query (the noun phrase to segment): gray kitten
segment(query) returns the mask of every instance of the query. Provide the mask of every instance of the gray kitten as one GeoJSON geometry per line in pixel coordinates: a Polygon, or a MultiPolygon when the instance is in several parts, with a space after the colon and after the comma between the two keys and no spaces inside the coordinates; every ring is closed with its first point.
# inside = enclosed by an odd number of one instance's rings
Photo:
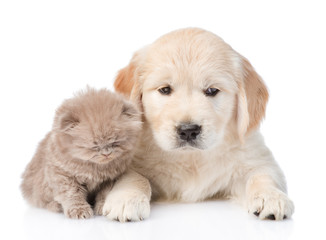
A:
{"type": "Polygon", "coordinates": [[[95,204],[95,214],[102,214],[102,209],[105,198],[116,178],[123,174],[131,161],[133,153],[141,128],[141,115],[134,105],[119,95],[104,89],[98,91],[87,87],[85,92],[80,92],[74,97],[64,101],[62,105],[57,109],[52,129],[40,143],[34,156],[22,176],[23,180],[21,187],[24,196],[32,205],[58,212],[62,212],[70,218],[90,218],[93,214],[92,204],[95,204]]]}

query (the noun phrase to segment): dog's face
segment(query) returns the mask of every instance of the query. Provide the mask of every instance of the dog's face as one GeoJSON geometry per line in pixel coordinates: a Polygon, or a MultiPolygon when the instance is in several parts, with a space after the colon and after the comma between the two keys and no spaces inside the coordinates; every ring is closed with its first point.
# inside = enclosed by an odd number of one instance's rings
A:
{"type": "Polygon", "coordinates": [[[264,113],[263,111],[267,100],[267,92],[260,78],[254,71],[249,63],[224,42],[214,34],[198,29],[186,29],[167,34],[135,55],[129,66],[120,72],[115,84],[117,90],[131,94],[131,98],[140,103],[144,112],[144,116],[150,127],[156,142],[163,150],[179,150],[208,149],[220,144],[225,140],[226,135],[231,134],[233,128],[240,138],[244,136],[249,128],[254,128],[259,122],[264,113]],[[248,98],[249,91],[256,99],[248,98]],[[253,104],[251,108],[247,106],[249,101],[253,104]],[[246,86],[246,79],[249,75],[247,82],[250,86],[246,86]],[[250,110],[252,114],[252,118],[250,123],[250,110]],[[250,84],[256,84],[253,88],[250,84]]]}
{"type": "Polygon", "coordinates": [[[153,135],[160,147],[166,150],[199,148],[204,149],[209,148],[217,144],[223,139],[226,126],[231,119],[236,101],[237,83],[233,80],[232,71],[229,74],[221,69],[232,68],[232,60],[228,61],[229,56],[224,56],[222,59],[214,58],[214,51],[211,47],[203,46],[194,46],[184,41],[172,42],[164,44],[159,43],[160,47],[158,51],[156,47],[147,55],[151,66],[148,71],[142,87],[142,102],[145,116],[152,129],[153,135]],[[191,57],[189,51],[194,51],[191,57]],[[166,53],[165,57],[156,57],[163,55],[166,53]],[[175,50],[178,54],[173,53],[175,50]]]}

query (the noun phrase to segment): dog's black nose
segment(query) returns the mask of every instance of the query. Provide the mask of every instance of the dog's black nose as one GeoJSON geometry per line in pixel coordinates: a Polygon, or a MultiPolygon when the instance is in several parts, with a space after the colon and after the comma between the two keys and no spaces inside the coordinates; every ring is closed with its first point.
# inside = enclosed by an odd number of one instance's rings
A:
{"type": "Polygon", "coordinates": [[[194,124],[183,124],[177,127],[177,132],[182,140],[191,141],[191,140],[195,140],[198,135],[200,134],[201,130],[201,126],[194,124]]]}

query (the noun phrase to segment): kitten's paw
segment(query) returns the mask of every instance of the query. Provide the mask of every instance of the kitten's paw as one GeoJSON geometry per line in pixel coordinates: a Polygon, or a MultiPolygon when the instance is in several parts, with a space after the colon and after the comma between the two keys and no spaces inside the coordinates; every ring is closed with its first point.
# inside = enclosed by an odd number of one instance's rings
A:
{"type": "Polygon", "coordinates": [[[112,194],[109,194],[104,204],[102,212],[105,216],[111,220],[116,220],[121,222],[132,221],[139,221],[149,217],[150,211],[150,202],[148,198],[145,194],[140,193],[120,192],[116,192],[112,194]]]}
{"type": "Polygon", "coordinates": [[[91,207],[86,205],[82,205],[80,206],[75,206],[71,207],[65,211],[65,215],[70,218],[77,219],[85,219],[89,218],[93,216],[93,211],[91,207]]]}
{"type": "Polygon", "coordinates": [[[294,206],[293,202],[289,199],[287,195],[281,191],[277,189],[273,189],[269,190],[261,191],[254,193],[250,198],[248,202],[248,211],[261,219],[278,220],[282,220],[286,218],[290,218],[294,211],[294,206]]]}
{"type": "Polygon", "coordinates": [[[103,211],[104,201],[98,201],[100,202],[96,202],[94,208],[94,214],[97,215],[103,215],[102,213],[103,211]]]}

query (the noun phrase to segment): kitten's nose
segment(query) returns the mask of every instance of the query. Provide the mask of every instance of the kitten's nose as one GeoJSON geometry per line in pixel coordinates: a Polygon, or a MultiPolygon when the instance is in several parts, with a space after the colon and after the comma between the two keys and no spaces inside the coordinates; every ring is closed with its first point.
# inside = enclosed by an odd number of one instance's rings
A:
{"type": "Polygon", "coordinates": [[[182,124],[177,127],[177,132],[179,135],[180,139],[188,141],[195,140],[200,133],[201,131],[201,126],[200,126],[196,124],[182,124]]]}

